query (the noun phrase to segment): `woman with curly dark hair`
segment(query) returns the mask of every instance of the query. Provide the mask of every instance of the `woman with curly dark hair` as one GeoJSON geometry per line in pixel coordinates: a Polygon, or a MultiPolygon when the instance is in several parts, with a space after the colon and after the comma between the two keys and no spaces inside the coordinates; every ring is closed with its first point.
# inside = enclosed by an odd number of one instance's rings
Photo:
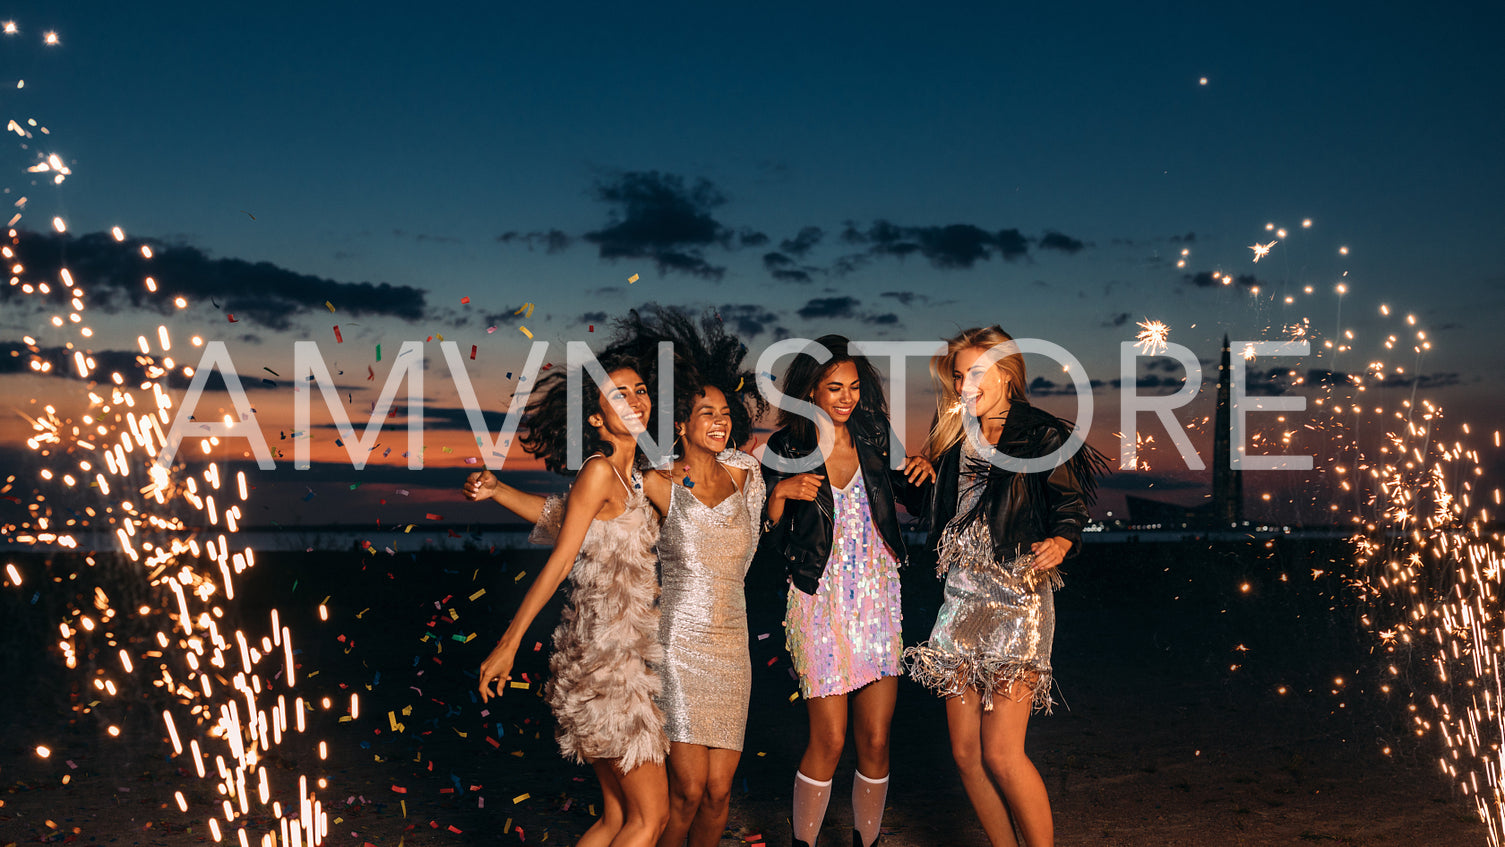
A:
{"type": "MultiPolygon", "coordinates": [[[[654,547],[658,533],[658,516],[642,491],[636,437],[645,431],[651,408],[647,386],[630,359],[606,357],[601,363],[609,378],[606,387],[582,390],[588,455],[571,485],[551,555],[525,596],[514,619],[479,669],[479,688],[483,701],[503,694],[518,649],[530,624],[567,575],[574,586],[553,637],[554,647],[545,695],[556,718],[556,737],[565,756],[592,765],[604,790],[603,814],[577,843],[591,847],[655,844],[668,817],[663,716],[655,702],[662,684],[655,668],[663,661],[659,641],[654,547]]],[[[529,433],[521,442],[551,469],[567,473],[567,376],[561,371],[541,379],[536,397],[529,403],[529,433]]],[[[495,477],[487,472],[471,475],[463,488],[469,499],[498,498],[495,477]]],[[[518,501],[524,512],[533,507],[518,501]]]]}
{"type": "Polygon", "coordinates": [[[899,565],[907,556],[895,508],[896,492],[914,512],[919,502],[916,486],[933,476],[928,460],[908,457],[901,472],[890,470],[888,414],[878,374],[867,358],[850,353],[846,337],[828,334],[797,354],[785,373],[782,388],[787,397],[813,405],[819,424],[795,410],[782,409],[764,457],[768,504],[760,554],[783,561],[790,575],[786,620],[786,643],[808,705],[809,740],[796,775],[793,798],[793,837],[796,844],[814,845],[825,815],[834,774],[845,741],[850,703],[858,763],[852,793],[856,845],[870,847],[878,838],[889,779],[889,733],[896,700],[902,646],[899,565]],[[813,472],[795,473],[791,461],[818,453],[820,466],[813,472]],[[822,440],[832,447],[820,455],[822,440]],[[818,348],[830,358],[817,359],[818,348]]]}

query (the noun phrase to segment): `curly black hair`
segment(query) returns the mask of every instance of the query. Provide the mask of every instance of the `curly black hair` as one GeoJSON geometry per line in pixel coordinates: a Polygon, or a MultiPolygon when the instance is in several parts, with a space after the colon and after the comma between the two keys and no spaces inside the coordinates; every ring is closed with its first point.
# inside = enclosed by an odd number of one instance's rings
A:
{"type": "MultiPolygon", "coordinates": [[[[810,402],[817,387],[840,363],[851,362],[857,369],[861,396],[847,425],[859,432],[874,434],[887,427],[889,414],[880,376],[868,358],[849,352],[849,341],[845,336],[830,334],[819,338],[795,355],[784,373],[782,391],[789,397],[810,402]],[[824,346],[832,355],[823,364],[809,352],[816,345],[824,346]]],[[[795,443],[812,443],[817,439],[814,422],[796,412],[780,408],[776,426],[789,429],[795,443]]]]}
{"type": "MultiPolygon", "coordinates": [[[[522,423],[527,432],[518,439],[525,451],[541,459],[548,470],[570,476],[575,475],[579,470],[567,468],[568,448],[568,367],[547,374],[539,380],[526,406],[522,423]]],[[[614,451],[613,445],[602,438],[594,427],[588,423],[591,417],[601,413],[601,395],[589,373],[581,365],[582,407],[582,458],[596,452],[610,457],[614,451]]],[[[640,372],[637,359],[622,352],[609,350],[596,359],[607,374],[626,367],[640,372]]]]}
{"type": "MultiPolygon", "coordinates": [[[[622,352],[639,360],[647,372],[643,373],[652,397],[658,397],[658,343],[668,340],[673,346],[673,422],[686,422],[697,398],[704,396],[707,387],[715,387],[725,395],[730,409],[732,445],[740,447],[750,441],[753,423],[767,411],[768,403],[757,390],[753,372],[741,367],[749,349],[711,312],[704,313],[698,321],[684,310],[653,305],[629,311],[628,316],[615,322],[615,334],[607,352],[622,352]]],[[[656,433],[659,409],[654,408],[648,430],[656,433]]]]}

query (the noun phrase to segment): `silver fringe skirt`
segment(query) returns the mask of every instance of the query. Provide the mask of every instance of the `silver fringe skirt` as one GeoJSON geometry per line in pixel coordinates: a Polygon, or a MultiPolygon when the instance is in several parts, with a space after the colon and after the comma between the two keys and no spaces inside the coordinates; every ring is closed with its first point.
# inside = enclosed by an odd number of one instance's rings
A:
{"type": "Polygon", "coordinates": [[[946,576],[944,599],[929,639],[905,652],[905,664],[911,677],[943,697],[964,696],[968,687],[980,693],[985,709],[992,710],[995,692],[1007,697],[1019,681],[1029,684],[1032,710],[1051,711],[1051,651],[1055,621],[1053,592],[1062,582],[1055,569],[1043,574],[1033,570],[1034,554],[1027,551],[1003,561],[995,561],[986,533],[975,525],[959,532],[950,527],[941,544],[942,556],[938,571],[946,576]]]}

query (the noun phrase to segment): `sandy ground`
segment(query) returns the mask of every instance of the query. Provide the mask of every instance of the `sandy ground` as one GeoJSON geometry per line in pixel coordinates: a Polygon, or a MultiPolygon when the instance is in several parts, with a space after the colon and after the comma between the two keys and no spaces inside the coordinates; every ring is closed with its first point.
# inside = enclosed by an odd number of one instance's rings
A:
{"type": "MultiPolygon", "coordinates": [[[[1052,715],[1032,718],[1028,747],[1049,789],[1061,845],[1258,845],[1262,844],[1425,845],[1485,844],[1487,836],[1470,803],[1437,772],[1437,739],[1408,732],[1406,695],[1373,696],[1380,676],[1342,598],[1318,585],[1279,580],[1280,573],[1304,573],[1313,551],[1214,551],[1193,547],[1102,545],[1068,569],[1068,587],[1060,593],[1055,662],[1061,701],[1052,715]]],[[[487,714],[469,697],[475,667],[517,601],[513,578],[538,560],[512,554],[504,564],[442,558],[431,561],[267,561],[244,614],[252,621],[260,604],[281,606],[303,646],[303,696],[361,691],[362,719],[341,724],[332,713],[313,716],[308,734],[276,749],[270,760],[275,789],[287,791],[301,774],[326,777],[331,844],[570,844],[589,824],[599,796],[588,770],[561,762],[553,748],[548,713],[534,691],[513,691],[487,714]],[[422,634],[474,631],[478,639],[436,650],[422,634]],[[311,608],[327,593],[337,613],[326,625],[296,611],[311,608]],[[485,603],[462,602],[478,580],[492,589],[485,603]],[[438,622],[435,603],[460,610],[460,621],[438,622]],[[312,750],[323,738],[335,752],[322,764],[312,750]],[[390,731],[389,709],[404,722],[403,732],[390,731]]],[[[13,843],[195,845],[212,841],[205,823],[221,799],[166,747],[147,707],[77,714],[66,692],[48,697],[45,688],[75,680],[37,664],[31,697],[8,688],[7,725],[0,751],[0,847],[13,843]],[[125,727],[125,740],[103,737],[105,719],[125,727]],[[44,741],[55,750],[45,761],[30,751],[44,741]],[[179,812],[173,792],[182,790],[191,814],[179,812]]],[[[788,805],[793,773],[805,740],[804,703],[795,701],[778,622],[782,610],[778,584],[755,576],[749,588],[755,682],[748,737],[724,843],[789,844],[788,805]]],[[[986,845],[954,773],[940,701],[906,680],[894,724],[892,771],[884,844],[889,845],[986,845]]],[[[919,564],[906,581],[906,636],[921,639],[939,593],[919,564]]],[[[838,774],[822,845],[850,844],[850,752],[838,774]]],[[[247,829],[252,838],[276,825],[269,810],[254,808],[247,829]]],[[[537,682],[546,647],[520,665],[537,682]]],[[[533,633],[546,642],[550,623],[541,621],[533,633]]]]}

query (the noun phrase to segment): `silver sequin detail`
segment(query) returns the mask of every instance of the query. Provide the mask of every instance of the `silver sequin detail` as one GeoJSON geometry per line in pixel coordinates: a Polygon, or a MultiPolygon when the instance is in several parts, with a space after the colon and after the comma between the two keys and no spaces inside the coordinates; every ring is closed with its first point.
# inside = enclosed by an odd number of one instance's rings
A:
{"type": "Polygon", "coordinates": [[[962,524],[962,518],[983,494],[983,475],[967,473],[977,455],[968,440],[963,442],[957,514],[942,532],[938,573],[945,576],[944,598],[929,640],[905,652],[910,676],[943,696],[959,696],[970,686],[980,692],[986,709],[991,709],[995,693],[1008,693],[1019,680],[1030,685],[1033,708],[1051,711],[1051,651],[1055,621],[1053,591],[1059,584],[1059,575],[1053,570],[1044,578],[1033,570],[1034,555],[1028,552],[1003,561],[996,560],[986,518],[962,524]]]}
{"type": "Polygon", "coordinates": [[[664,647],[663,691],[659,701],[670,741],[737,750],[742,750],[751,684],[744,579],[755,548],[764,494],[761,474],[750,456],[748,463],[738,460],[747,454],[727,452],[718,460],[748,469],[745,486],[712,508],[702,504],[688,488],[672,485],[670,507],[660,530],[659,551],[662,585],[660,640],[664,647]]]}

